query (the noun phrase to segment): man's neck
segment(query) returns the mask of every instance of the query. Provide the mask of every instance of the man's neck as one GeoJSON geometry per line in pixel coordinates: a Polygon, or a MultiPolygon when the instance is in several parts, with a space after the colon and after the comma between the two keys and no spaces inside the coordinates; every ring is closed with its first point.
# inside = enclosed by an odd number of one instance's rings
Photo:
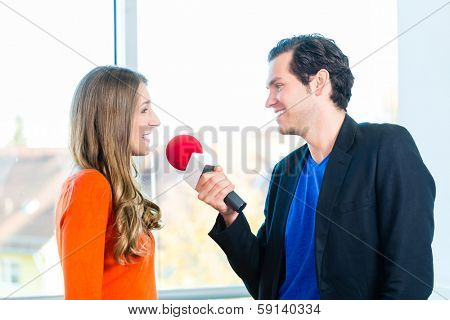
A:
{"type": "Polygon", "coordinates": [[[318,164],[330,154],[343,123],[346,113],[342,110],[333,108],[331,111],[329,109],[317,116],[312,122],[309,130],[304,138],[308,145],[312,158],[318,164]]]}

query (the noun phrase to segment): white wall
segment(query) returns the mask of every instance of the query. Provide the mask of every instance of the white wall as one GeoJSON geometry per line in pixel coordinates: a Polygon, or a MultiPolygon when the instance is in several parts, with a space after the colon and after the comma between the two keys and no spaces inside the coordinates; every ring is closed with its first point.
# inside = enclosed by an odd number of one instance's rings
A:
{"type": "MultiPolygon", "coordinates": [[[[398,122],[409,130],[415,139],[424,161],[434,177],[437,187],[437,193],[435,205],[435,236],[433,244],[435,271],[435,290],[450,299],[450,146],[450,15],[450,2],[441,0],[416,1],[398,0],[398,14],[399,34],[407,29],[437,9],[445,5],[443,8],[407,32],[399,38],[399,99],[398,122]]],[[[431,298],[441,298],[435,293],[431,298]]]]}

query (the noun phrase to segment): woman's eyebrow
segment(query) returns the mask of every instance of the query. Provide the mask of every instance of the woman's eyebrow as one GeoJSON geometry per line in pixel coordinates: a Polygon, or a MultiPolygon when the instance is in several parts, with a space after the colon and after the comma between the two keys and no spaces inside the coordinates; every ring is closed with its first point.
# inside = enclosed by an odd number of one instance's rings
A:
{"type": "Polygon", "coordinates": [[[144,101],[141,105],[142,106],[146,105],[147,104],[151,104],[151,101],[149,100],[144,101]]]}

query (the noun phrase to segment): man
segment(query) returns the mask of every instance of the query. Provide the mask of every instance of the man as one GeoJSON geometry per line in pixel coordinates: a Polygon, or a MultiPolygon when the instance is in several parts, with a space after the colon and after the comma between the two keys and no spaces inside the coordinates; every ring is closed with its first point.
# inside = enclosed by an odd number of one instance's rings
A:
{"type": "Polygon", "coordinates": [[[243,281],[252,296],[259,299],[427,299],[433,288],[433,269],[431,245],[434,231],[433,212],[435,193],[435,182],[423,162],[412,137],[404,127],[388,124],[357,124],[346,112],[353,81],[347,58],[332,40],[316,35],[303,35],[280,41],[269,53],[268,97],[266,106],[276,111],[280,134],[300,135],[307,143],[284,158],[274,167],[264,211],[265,220],[257,235],[253,235],[243,213],[231,211],[222,200],[234,187],[219,168],[202,176],[197,186],[199,198],[220,212],[213,228],[209,234],[225,252],[232,267],[243,281]]]}

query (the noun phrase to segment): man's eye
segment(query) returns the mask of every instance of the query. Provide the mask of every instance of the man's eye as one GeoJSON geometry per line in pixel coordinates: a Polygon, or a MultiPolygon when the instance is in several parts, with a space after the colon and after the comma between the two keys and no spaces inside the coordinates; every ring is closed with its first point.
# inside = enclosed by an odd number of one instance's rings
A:
{"type": "Polygon", "coordinates": [[[283,85],[281,84],[276,84],[275,87],[277,91],[280,91],[283,85]]]}

